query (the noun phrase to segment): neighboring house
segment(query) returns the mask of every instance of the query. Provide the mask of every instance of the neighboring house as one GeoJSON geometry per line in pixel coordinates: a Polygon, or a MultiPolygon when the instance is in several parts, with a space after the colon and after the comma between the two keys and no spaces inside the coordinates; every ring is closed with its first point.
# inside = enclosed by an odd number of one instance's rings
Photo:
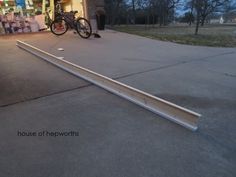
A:
{"type": "Polygon", "coordinates": [[[212,24],[223,24],[224,23],[224,19],[223,16],[220,16],[220,17],[212,19],[209,20],[209,23],[212,24]]]}
{"type": "Polygon", "coordinates": [[[225,14],[224,13],[225,22],[228,23],[236,23],[236,10],[232,10],[230,11],[225,14]]]}

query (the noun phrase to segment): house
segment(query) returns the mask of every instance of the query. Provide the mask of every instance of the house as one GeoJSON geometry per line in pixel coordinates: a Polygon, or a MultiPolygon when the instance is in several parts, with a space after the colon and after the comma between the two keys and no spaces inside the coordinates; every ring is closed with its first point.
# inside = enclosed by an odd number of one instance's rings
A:
{"type": "MultiPolygon", "coordinates": [[[[88,19],[95,19],[96,17],[96,15],[105,14],[104,7],[104,0],[63,0],[61,1],[62,3],[63,9],[66,11],[77,10],[79,12],[81,16],[83,16],[88,19]]],[[[50,0],[52,1],[54,0],[50,0]]]]}
{"type": "Polygon", "coordinates": [[[223,24],[224,23],[224,19],[223,16],[219,16],[218,18],[213,18],[209,20],[209,23],[212,24],[223,24]]]}
{"type": "Polygon", "coordinates": [[[62,3],[63,8],[65,11],[69,11],[73,10],[73,11],[77,10],[79,12],[80,16],[82,16],[88,19],[93,27],[94,28],[98,27],[98,29],[102,30],[104,29],[105,21],[105,15],[104,4],[104,0],[63,0],[62,3]]]}
{"type": "Polygon", "coordinates": [[[224,14],[224,16],[226,23],[236,23],[236,10],[232,10],[224,14]]]}

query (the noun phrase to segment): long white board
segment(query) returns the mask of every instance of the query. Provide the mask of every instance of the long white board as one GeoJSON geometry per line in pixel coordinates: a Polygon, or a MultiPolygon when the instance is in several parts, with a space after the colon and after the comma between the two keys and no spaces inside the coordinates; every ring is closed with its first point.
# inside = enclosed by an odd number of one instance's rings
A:
{"type": "Polygon", "coordinates": [[[74,75],[84,79],[98,86],[132,102],[159,115],[187,128],[193,131],[197,130],[198,126],[197,125],[198,119],[201,115],[172,103],[162,99],[154,96],[142,91],[122,83],[87,69],[55,56],[49,53],[39,49],[31,45],[24,42],[18,40],[16,44],[19,47],[41,58],[74,75]]]}

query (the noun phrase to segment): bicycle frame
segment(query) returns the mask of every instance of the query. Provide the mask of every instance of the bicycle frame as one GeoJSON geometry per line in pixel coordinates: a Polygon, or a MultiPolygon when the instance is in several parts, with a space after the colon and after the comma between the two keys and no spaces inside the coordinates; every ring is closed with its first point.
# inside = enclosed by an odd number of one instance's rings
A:
{"type": "Polygon", "coordinates": [[[55,17],[55,19],[60,18],[64,19],[67,25],[69,25],[69,27],[73,29],[75,28],[75,23],[74,25],[75,20],[75,16],[74,18],[75,13],[73,13],[73,19],[69,18],[63,11],[61,6],[61,2],[57,2],[56,7],[56,11],[58,15],[59,16],[55,17]]]}
{"type": "Polygon", "coordinates": [[[50,11],[46,11],[45,14],[45,18],[46,22],[44,23],[48,26],[46,27],[50,27],[51,24],[53,20],[51,18],[49,14],[50,11]]]}
{"type": "Polygon", "coordinates": [[[54,22],[53,20],[50,26],[51,32],[56,35],[62,35],[66,33],[68,29],[68,28],[76,30],[76,31],[79,35],[81,37],[86,39],[90,37],[92,33],[92,29],[90,24],[88,20],[82,17],[80,17],[76,18],[75,15],[77,12],[78,11],[65,12],[64,13],[60,3],[59,2],[56,6],[56,14],[57,12],[54,22]],[[61,26],[65,25],[67,26],[63,27],[61,26]],[[60,23],[64,21],[64,25],[63,23],[60,23]]]}
{"type": "MultiPolygon", "coordinates": [[[[60,18],[64,19],[67,25],[69,25],[70,28],[74,29],[75,27],[75,20],[76,22],[75,17],[72,18],[74,19],[72,19],[69,17],[63,12],[62,11],[58,17],[56,17],[56,19],[59,18],[60,20],[60,18]]],[[[74,14],[72,15],[74,16],[74,14]]]]}

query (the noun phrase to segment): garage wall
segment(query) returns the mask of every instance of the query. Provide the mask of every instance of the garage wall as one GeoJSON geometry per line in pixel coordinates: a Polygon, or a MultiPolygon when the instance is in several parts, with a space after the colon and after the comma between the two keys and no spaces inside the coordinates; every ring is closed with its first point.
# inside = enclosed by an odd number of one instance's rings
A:
{"type": "Polygon", "coordinates": [[[83,4],[82,0],[71,0],[63,4],[64,9],[66,12],[73,11],[77,10],[79,15],[81,16],[85,15],[83,13],[83,4]]]}
{"type": "Polygon", "coordinates": [[[84,0],[84,4],[88,5],[87,6],[87,13],[85,13],[86,18],[92,19],[96,19],[96,11],[99,10],[104,10],[104,0],[84,0]]]}

